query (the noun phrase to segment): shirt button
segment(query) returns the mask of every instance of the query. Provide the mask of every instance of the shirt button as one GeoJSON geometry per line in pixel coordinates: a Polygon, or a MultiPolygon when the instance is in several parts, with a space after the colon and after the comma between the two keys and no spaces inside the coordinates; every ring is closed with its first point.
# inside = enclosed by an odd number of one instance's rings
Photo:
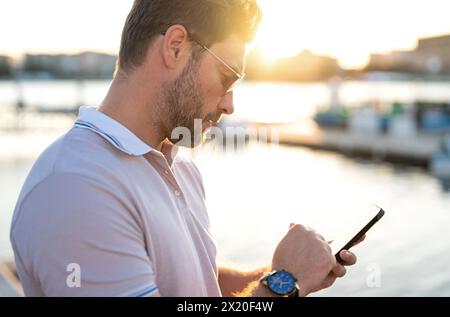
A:
{"type": "Polygon", "coordinates": [[[181,192],[178,190],[177,190],[173,193],[175,193],[175,196],[180,197],[181,196],[181,192]]]}
{"type": "Polygon", "coordinates": [[[169,175],[169,171],[167,170],[166,170],[163,172],[167,175],[169,175]]]}

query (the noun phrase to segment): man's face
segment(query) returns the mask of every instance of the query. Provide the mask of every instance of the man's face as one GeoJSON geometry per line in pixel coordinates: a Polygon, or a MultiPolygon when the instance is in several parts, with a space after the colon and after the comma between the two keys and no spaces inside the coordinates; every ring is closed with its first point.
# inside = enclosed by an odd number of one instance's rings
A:
{"type": "MultiPolygon", "coordinates": [[[[206,130],[219,122],[222,115],[230,115],[234,112],[233,97],[232,91],[227,93],[230,84],[236,80],[236,74],[226,66],[223,61],[236,71],[242,74],[245,66],[245,44],[236,36],[232,36],[225,41],[215,44],[210,48],[213,54],[202,50],[196,43],[192,43],[193,47],[200,55],[191,59],[177,79],[164,87],[163,94],[164,105],[167,110],[167,126],[171,129],[170,133],[176,128],[183,127],[190,131],[191,140],[183,140],[182,144],[187,146],[186,141],[190,142],[189,146],[194,147],[203,141],[203,135],[206,130]],[[223,62],[213,55],[214,54],[219,57],[223,62]],[[197,118],[197,126],[194,125],[197,118]]],[[[171,140],[175,143],[179,140],[171,140]]]]}

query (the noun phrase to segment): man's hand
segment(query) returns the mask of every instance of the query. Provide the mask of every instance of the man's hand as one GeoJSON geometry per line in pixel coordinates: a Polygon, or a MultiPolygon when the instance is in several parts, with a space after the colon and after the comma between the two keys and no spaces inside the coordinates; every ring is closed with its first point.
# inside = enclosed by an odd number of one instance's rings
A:
{"type": "Polygon", "coordinates": [[[291,224],[289,231],[279,244],[273,256],[272,265],[273,270],[286,270],[296,277],[300,286],[300,296],[305,296],[322,288],[330,273],[336,265],[336,260],[327,241],[313,230],[303,227],[305,226],[291,224]]]}
{"type": "Polygon", "coordinates": [[[300,286],[300,296],[305,296],[309,294],[329,287],[334,284],[337,278],[342,277],[346,274],[346,266],[354,265],[357,259],[353,253],[346,251],[342,251],[340,255],[344,263],[340,264],[336,260],[327,241],[322,236],[311,229],[305,228],[304,226],[291,224],[289,232],[287,234],[279,244],[273,256],[272,265],[273,270],[286,270],[296,277],[300,286]]]}
{"type": "MultiPolygon", "coordinates": [[[[314,291],[319,291],[319,290],[328,288],[334,284],[337,278],[341,278],[345,276],[347,271],[345,266],[351,266],[357,263],[357,258],[355,254],[347,250],[342,250],[339,254],[343,262],[342,263],[336,262],[336,263],[332,270],[323,282],[320,288],[314,291]]],[[[353,245],[354,247],[365,240],[366,236],[364,235],[360,240],[353,245]]]]}

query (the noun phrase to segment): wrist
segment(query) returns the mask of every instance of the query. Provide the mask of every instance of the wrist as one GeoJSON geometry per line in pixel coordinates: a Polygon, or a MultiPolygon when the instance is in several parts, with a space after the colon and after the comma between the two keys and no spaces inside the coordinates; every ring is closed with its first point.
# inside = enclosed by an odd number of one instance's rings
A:
{"type": "Polygon", "coordinates": [[[267,287],[262,284],[263,283],[258,282],[257,286],[255,288],[253,294],[252,292],[252,297],[282,297],[280,296],[279,296],[270,291],[267,287]]]}
{"type": "Polygon", "coordinates": [[[299,297],[299,293],[300,289],[296,278],[289,272],[285,270],[277,270],[265,274],[260,280],[260,284],[267,290],[275,297],[299,297]]]}

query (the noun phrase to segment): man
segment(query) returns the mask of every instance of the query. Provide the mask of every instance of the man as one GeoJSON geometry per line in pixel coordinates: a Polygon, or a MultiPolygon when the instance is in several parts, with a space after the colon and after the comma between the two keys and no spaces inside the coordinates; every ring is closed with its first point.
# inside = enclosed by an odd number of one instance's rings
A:
{"type": "MultiPolygon", "coordinates": [[[[332,285],[336,278],[344,276],[345,267],[336,262],[324,237],[300,225],[292,225],[274,253],[271,265],[253,272],[242,272],[217,266],[215,245],[209,233],[209,222],[204,200],[205,196],[200,174],[191,160],[177,153],[176,143],[180,140],[172,132],[180,126],[192,133],[191,146],[196,146],[194,119],[200,119],[202,132],[217,123],[221,116],[233,114],[233,87],[243,76],[246,45],[254,35],[260,16],[260,11],[254,0],[136,0],[125,24],[116,74],[106,97],[98,109],[83,107],[73,128],[45,151],[35,164],[22,190],[15,210],[11,232],[17,267],[26,295],[31,296],[222,296],[303,296],[332,285]]],[[[347,265],[355,264],[356,257],[344,250],[341,255],[347,265]]]]}

